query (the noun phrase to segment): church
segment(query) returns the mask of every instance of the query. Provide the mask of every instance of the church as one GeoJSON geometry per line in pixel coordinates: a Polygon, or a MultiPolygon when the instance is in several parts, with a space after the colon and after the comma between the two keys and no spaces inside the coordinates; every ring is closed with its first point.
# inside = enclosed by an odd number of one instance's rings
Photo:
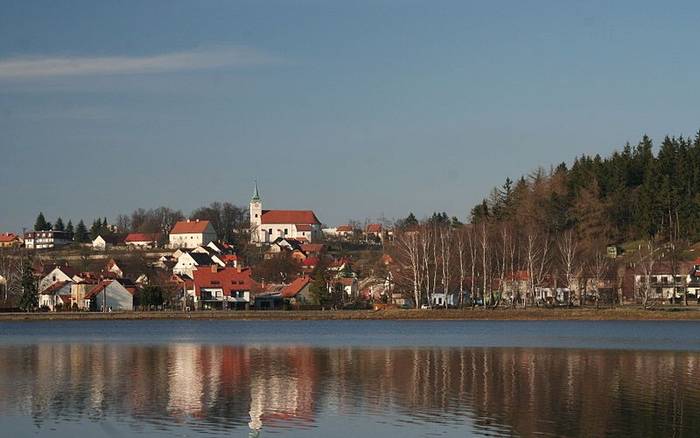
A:
{"type": "Polygon", "coordinates": [[[309,210],[263,210],[261,197],[256,182],[250,206],[251,243],[258,244],[268,244],[279,238],[292,238],[304,242],[312,243],[322,239],[321,224],[313,211],[309,210]]]}

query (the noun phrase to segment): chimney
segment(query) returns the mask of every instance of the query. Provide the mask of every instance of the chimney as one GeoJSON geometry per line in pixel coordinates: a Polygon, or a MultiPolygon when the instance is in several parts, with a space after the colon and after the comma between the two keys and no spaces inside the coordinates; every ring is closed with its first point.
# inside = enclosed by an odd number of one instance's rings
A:
{"type": "Polygon", "coordinates": [[[192,221],[189,219],[187,219],[187,223],[190,223],[192,221]]]}
{"type": "Polygon", "coordinates": [[[199,222],[201,221],[198,219],[196,219],[197,224],[199,222]]]}
{"type": "Polygon", "coordinates": [[[236,268],[237,272],[240,273],[242,272],[242,270],[240,266],[236,268]]]}
{"type": "Polygon", "coordinates": [[[217,266],[216,264],[212,264],[211,267],[211,272],[214,273],[218,272],[217,266]]]}

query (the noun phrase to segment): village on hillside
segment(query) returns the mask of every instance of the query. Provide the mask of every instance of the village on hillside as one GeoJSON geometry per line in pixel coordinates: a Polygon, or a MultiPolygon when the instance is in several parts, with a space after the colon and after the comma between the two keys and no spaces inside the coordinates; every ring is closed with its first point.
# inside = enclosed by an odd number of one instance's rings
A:
{"type": "Polygon", "coordinates": [[[659,305],[698,304],[700,297],[700,260],[686,261],[667,258],[668,248],[641,245],[627,249],[611,244],[587,260],[578,251],[570,233],[537,244],[532,238],[522,256],[515,257],[515,245],[507,230],[488,230],[475,224],[463,224],[440,213],[420,222],[412,215],[395,223],[354,223],[325,228],[313,210],[265,210],[256,184],[243,226],[217,233],[216,221],[194,217],[175,221],[166,232],[121,232],[118,226],[97,220],[86,239],[76,235],[88,233],[82,221],[77,229],[49,224],[41,214],[34,229],[22,234],[0,233],[0,307],[4,311],[86,311],[109,312],[140,310],[242,310],[414,308],[437,309],[468,307],[551,307],[641,305],[647,308],[659,305]]]}

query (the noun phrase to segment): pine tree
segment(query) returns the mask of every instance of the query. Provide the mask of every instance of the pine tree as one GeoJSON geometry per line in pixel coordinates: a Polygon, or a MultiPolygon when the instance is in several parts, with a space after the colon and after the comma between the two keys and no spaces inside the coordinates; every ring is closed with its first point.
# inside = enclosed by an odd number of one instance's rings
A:
{"type": "Polygon", "coordinates": [[[84,243],[89,241],[89,235],[86,227],[82,219],[81,219],[76,228],[75,233],[74,239],[75,241],[80,243],[84,243]]]}
{"type": "Polygon", "coordinates": [[[34,230],[37,231],[44,231],[49,229],[50,228],[43,214],[43,212],[40,212],[37,218],[34,226],[34,230]]]}
{"type": "Polygon", "coordinates": [[[69,220],[66,227],[66,230],[65,230],[68,234],[70,239],[72,240],[74,237],[74,231],[75,233],[74,227],[72,223],[72,220],[69,220]]]}
{"type": "Polygon", "coordinates": [[[93,221],[90,231],[90,239],[94,239],[100,235],[102,231],[102,223],[100,219],[97,219],[93,221]]]}
{"type": "Polygon", "coordinates": [[[324,306],[328,304],[330,299],[330,295],[328,292],[325,278],[322,269],[316,269],[312,282],[309,287],[309,291],[315,302],[319,305],[324,306]]]}
{"type": "Polygon", "coordinates": [[[53,229],[57,231],[65,231],[65,226],[61,217],[58,217],[55,224],[54,225],[53,229]]]}
{"type": "Polygon", "coordinates": [[[24,261],[21,279],[22,294],[19,301],[19,307],[23,310],[27,312],[34,310],[38,307],[38,287],[33,275],[31,258],[24,261]]]}

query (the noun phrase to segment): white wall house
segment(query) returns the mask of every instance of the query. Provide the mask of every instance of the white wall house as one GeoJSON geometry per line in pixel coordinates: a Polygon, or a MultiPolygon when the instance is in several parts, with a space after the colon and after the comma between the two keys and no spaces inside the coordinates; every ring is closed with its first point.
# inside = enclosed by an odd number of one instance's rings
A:
{"type": "Polygon", "coordinates": [[[57,231],[49,230],[47,231],[33,231],[25,233],[24,237],[25,243],[25,247],[29,249],[48,249],[67,245],[71,243],[70,234],[64,231],[57,231]]]}
{"type": "Polygon", "coordinates": [[[196,248],[199,246],[206,246],[211,242],[217,240],[216,232],[210,222],[206,220],[187,220],[177,222],[171,231],[169,237],[169,243],[171,248],[196,248]]]}
{"type": "Polygon", "coordinates": [[[260,244],[270,243],[279,238],[291,238],[308,242],[319,241],[322,237],[321,224],[313,211],[309,210],[262,210],[262,202],[256,185],[250,205],[251,243],[260,244]]]}
{"type": "Polygon", "coordinates": [[[72,281],[61,281],[55,283],[43,291],[39,296],[39,307],[46,307],[51,311],[55,311],[58,305],[68,310],[71,303],[71,297],[72,281]]]}
{"type": "Polygon", "coordinates": [[[54,284],[58,282],[74,281],[78,281],[83,280],[78,277],[76,272],[71,268],[63,266],[58,266],[53,269],[39,281],[38,289],[40,293],[47,289],[54,284]]]}
{"type": "Polygon", "coordinates": [[[193,279],[193,272],[200,267],[205,266],[210,266],[214,264],[218,265],[222,267],[226,265],[220,260],[215,260],[207,253],[190,252],[181,254],[178,258],[176,264],[173,268],[173,273],[179,275],[185,275],[193,279]]]}
{"type": "Polygon", "coordinates": [[[153,248],[158,246],[158,242],[160,238],[160,233],[131,233],[126,236],[124,243],[127,247],[138,248],[153,248]]]}
{"type": "Polygon", "coordinates": [[[88,308],[92,307],[98,310],[125,311],[133,310],[133,297],[135,290],[129,290],[117,280],[105,281],[98,284],[85,295],[85,306],[88,308]],[[90,306],[92,302],[95,306],[90,306]]]}

